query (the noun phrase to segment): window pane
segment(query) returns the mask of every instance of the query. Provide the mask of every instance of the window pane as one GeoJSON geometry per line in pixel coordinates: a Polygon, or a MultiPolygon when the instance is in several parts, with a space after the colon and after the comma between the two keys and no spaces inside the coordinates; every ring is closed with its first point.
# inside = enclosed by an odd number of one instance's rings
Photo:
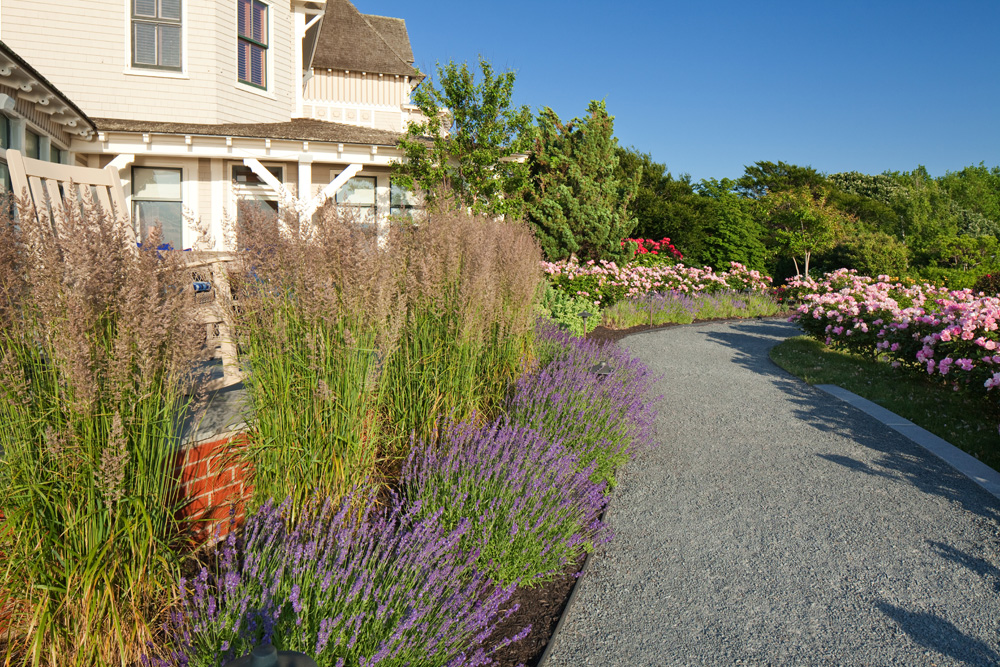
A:
{"type": "Polygon", "coordinates": [[[35,158],[35,159],[39,158],[40,136],[30,131],[25,131],[25,141],[24,152],[27,157],[35,158]]]}
{"type": "Polygon", "coordinates": [[[159,25],[161,55],[159,64],[162,66],[180,68],[181,66],[181,31],[179,26],[159,25]]]}
{"type": "Polygon", "coordinates": [[[262,44],[267,44],[267,6],[260,2],[255,1],[253,7],[253,29],[252,38],[262,44]]]}
{"type": "MultiPolygon", "coordinates": [[[[232,169],[232,179],[240,184],[253,185],[261,185],[265,183],[262,179],[247,166],[243,165],[234,165],[232,169]]],[[[282,167],[265,165],[265,169],[275,177],[279,181],[283,181],[283,171],[282,167]]]]}
{"type": "Polygon", "coordinates": [[[181,6],[181,0],[160,0],[160,17],[167,19],[180,20],[181,6]]]}
{"type": "Polygon", "coordinates": [[[64,157],[65,151],[62,150],[54,146],[50,145],[50,154],[49,158],[51,162],[58,163],[62,163],[64,157]]]}
{"type": "Polygon", "coordinates": [[[353,177],[337,192],[336,199],[336,203],[358,206],[369,206],[374,207],[375,203],[375,177],[353,177]]]}
{"type": "Polygon", "coordinates": [[[261,47],[251,44],[249,49],[250,57],[250,76],[248,80],[252,83],[262,86],[266,86],[265,77],[265,63],[264,56],[265,52],[261,47]]]}
{"type": "Polygon", "coordinates": [[[159,226],[162,230],[161,243],[168,243],[175,249],[182,249],[182,204],[178,202],[158,202],[136,201],[134,213],[136,218],[139,222],[141,238],[145,239],[153,228],[159,226]]]}
{"type": "Polygon", "coordinates": [[[135,167],[133,171],[133,197],[141,199],[181,200],[181,171],[177,169],[155,168],[145,168],[135,167]]]}
{"type": "Polygon", "coordinates": [[[250,6],[250,0],[238,0],[238,35],[244,37],[251,37],[253,36],[250,6]]]}
{"type": "Polygon", "coordinates": [[[2,180],[3,192],[10,192],[12,188],[8,167],[6,162],[0,162],[0,180],[2,180]]]}
{"type": "Polygon", "coordinates": [[[412,193],[396,183],[390,182],[390,203],[392,207],[411,206],[417,206],[419,202],[416,196],[412,193]]]}
{"type": "Polygon", "coordinates": [[[134,39],[133,43],[134,59],[134,64],[157,65],[156,54],[156,26],[153,24],[134,22],[134,39]]]}
{"type": "Polygon", "coordinates": [[[150,17],[155,18],[156,16],[156,0],[134,0],[133,6],[134,14],[138,16],[150,17]]]}
{"type": "Polygon", "coordinates": [[[0,115],[0,148],[6,149],[10,147],[10,120],[7,116],[0,115]]]}

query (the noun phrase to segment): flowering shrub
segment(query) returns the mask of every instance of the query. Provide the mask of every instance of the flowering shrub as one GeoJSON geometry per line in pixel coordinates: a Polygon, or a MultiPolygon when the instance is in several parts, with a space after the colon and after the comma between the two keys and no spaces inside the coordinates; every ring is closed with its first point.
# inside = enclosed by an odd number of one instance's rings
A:
{"type": "Polygon", "coordinates": [[[538,334],[538,345],[549,348],[554,358],[536,372],[524,375],[516,383],[506,408],[511,421],[531,427],[553,441],[562,438],[565,445],[578,455],[582,466],[594,465],[593,480],[615,486],[614,472],[628,459],[630,451],[652,445],[655,410],[651,395],[654,379],[646,366],[617,346],[606,346],[581,338],[576,338],[551,326],[541,325],[538,334]],[[609,367],[610,374],[602,379],[590,369],[603,362],[609,367]]]}
{"type": "Polygon", "coordinates": [[[625,239],[620,243],[623,248],[628,244],[633,244],[633,252],[632,261],[642,265],[649,266],[660,263],[673,263],[685,257],[671,242],[670,237],[664,237],[658,242],[651,239],[625,239]]]}
{"type": "MultiPolygon", "coordinates": [[[[473,568],[479,553],[456,548],[473,526],[465,519],[449,530],[442,525],[440,511],[423,517],[394,497],[384,510],[376,510],[375,497],[347,499],[337,506],[329,502],[302,513],[290,528],[288,522],[289,501],[277,506],[269,502],[248,518],[240,539],[232,530],[220,548],[214,572],[204,567],[192,581],[181,581],[181,611],[176,613],[168,629],[174,640],[171,654],[150,661],[158,665],[214,666],[249,652],[257,644],[269,642],[281,649],[305,652],[324,665],[480,665],[489,663],[483,645],[498,623],[516,610],[516,606],[501,612],[515,587],[500,588],[473,568]]],[[[505,643],[521,640],[529,631],[529,626],[505,643]]]]}
{"type": "Polygon", "coordinates": [[[622,299],[652,292],[673,291],[692,294],[705,293],[709,294],[729,290],[740,290],[764,291],[771,287],[771,278],[733,261],[727,271],[716,273],[710,266],[700,269],[679,264],[673,265],[642,266],[633,264],[622,266],[610,261],[589,261],[584,264],[571,260],[556,262],[543,262],[542,266],[553,285],[571,294],[589,299],[597,306],[606,307],[622,299]]]}
{"type": "Polygon", "coordinates": [[[472,529],[462,537],[465,551],[480,543],[478,569],[502,584],[538,585],[561,573],[585,549],[589,551],[600,527],[598,516],[606,503],[605,484],[590,481],[594,465],[581,467],[577,456],[569,451],[559,439],[546,437],[534,429],[510,423],[507,418],[502,418],[480,429],[465,422],[451,427],[442,440],[442,446],[423,444],[414,448],[402,471],[403,485],[410,499],[417,502],[424,513],[441,513],[441,524],[449,528],[471,522],[472,529]]]}
{"type": "Polygon", "coordinates": [[[881,276],[875,279],[842,269],[826,275],[812,286],[814,291],[802,294],[802,303],[793,317],[806,332],[829,345],[888,360],[895,366],[908,366],[918,368],[957,387],[965,386],[983,393],[1000,384],[1000,335],[997,330],[1000,317],[1000,297],[978,297],[970,290],[951,290],[926,284],[908,286],[881,276]]]}

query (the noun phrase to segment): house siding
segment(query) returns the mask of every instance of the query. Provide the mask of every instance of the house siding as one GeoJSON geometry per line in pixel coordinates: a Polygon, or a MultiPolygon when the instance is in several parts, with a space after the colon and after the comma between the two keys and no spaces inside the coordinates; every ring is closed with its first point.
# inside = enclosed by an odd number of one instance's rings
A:
{"type": "Polygon", "coordinates": [[[276,1],[270,3],[271,45],[268,51],[270,83],[268,91],[251,92],[236,81],[236,0],[183,0],[185,72],[158,75],[156,70],[130,69],[131,50],[129,0],[87,0],[86,4],[68,0],[51,3],[52,11],[38,12],[38,0],[0,0],[0,38],[41,72],[91,117],[124,118],[176,122],[211,123],[238,122],[279,122],[290,119],[295,103],[292,73],[292,18],[289,3],[276,1]]]}

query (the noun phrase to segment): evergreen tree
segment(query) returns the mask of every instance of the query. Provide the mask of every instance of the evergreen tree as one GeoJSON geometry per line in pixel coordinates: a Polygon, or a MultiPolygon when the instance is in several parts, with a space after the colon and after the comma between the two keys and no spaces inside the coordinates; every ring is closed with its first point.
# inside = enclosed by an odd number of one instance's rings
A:
{"type": "Polygon", "coordinates": [[[540,111],[534,149],[529,158],[530,188],[525,192],[526,219],[533,228],[543,250],[549,260],[565,259],[574,254],[581,259],[616,259],[624,257],[628,250],[621,247],[621,241],[635,229],[636,222],[627,209],[637,190],[639,174],[625,175],[618,173],[617,141],[613,133],[613,117],[608,115],[604,102],[591,101],[586,117],[564,124],[550,107],[540,111]]]}

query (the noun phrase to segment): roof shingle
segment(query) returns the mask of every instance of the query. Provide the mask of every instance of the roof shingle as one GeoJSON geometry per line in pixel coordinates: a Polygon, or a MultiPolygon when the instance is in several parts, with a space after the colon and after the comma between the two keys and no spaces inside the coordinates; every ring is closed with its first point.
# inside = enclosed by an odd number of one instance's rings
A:
{"type": "Polygon", "coordinates": [[[330,0],[327,4],[312,64],[313,67],[320,68],[402,75],[417,77],[421,74],[411,65],[414,61],[405,22],[401,19],[361,14],[348,0],[330,0]]]}
{"type": "Polygon", "coordinates": [[[239,137],[312,141],[389,146],[395,146],[401,134],[390,131],[311,119],[294,119],[290,121],[277,123],[221,124],[178,123],[102,118],[93,118],[98,131],[113,131],[239,137]]]}

